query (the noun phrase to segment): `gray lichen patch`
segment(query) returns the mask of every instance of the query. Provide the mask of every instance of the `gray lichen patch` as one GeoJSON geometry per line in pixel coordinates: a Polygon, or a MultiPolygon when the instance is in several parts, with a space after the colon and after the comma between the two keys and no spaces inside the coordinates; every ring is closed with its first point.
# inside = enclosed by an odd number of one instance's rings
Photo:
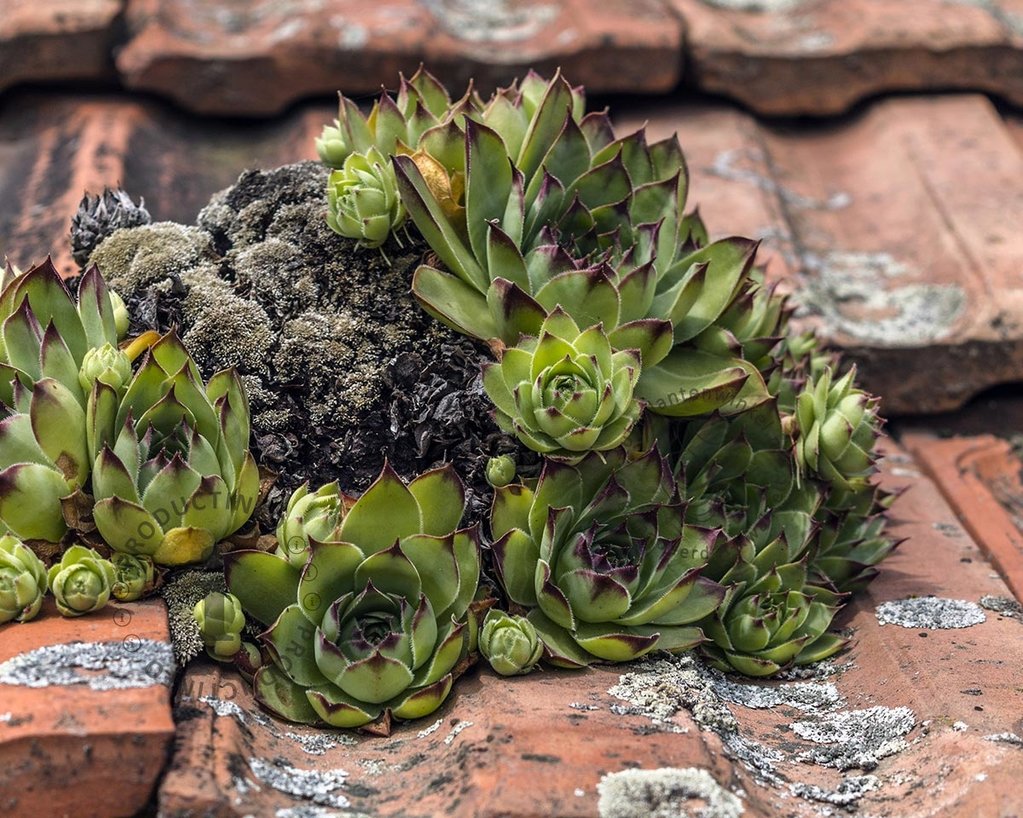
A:
{"type": "Polygon", "coordinates": [[[1018,747],[1023,748],[1023,738],[1012,732],[1001,732],[1003,733],[992,734],[984,736],[984,740],[993,742],[1009,744],[1018,747]]]}
{"type": "Polygon", "coordinates": [[[804,739],[823,746],[809,749],[799,754],[799,759],[842,770],[857,769],[868,771],[875,769],[879,760],[899,752],[908,746],[903,738],[916,726],[916,716],[910,708],[876,706],[864,710],[844,711],[823,716],[815,720],[794,722],[789,726],[794,734],[804,739]]]}
{"type": "Polygon", "coordinates": [[[781,780],[775,771],[776,764],[785,758],[781,752],[740,735],[738,723],[728,706],[715,691],[711,671],[690,653],[637,664],[637,670],[621,676],[618,684],[607,691],[612,695],[629,703],[629,707],[613,705],[611,711],[645,716],[662,729],[677,732],[682,730],[671,721],[672,716],[685,709],[702,729],[712,731],[720,737],[729,755],[750,770],[758,780],[777,785],[781,780]]]}
{"type": "Polygon", "coordinates": [[[854,807],[863,797],[866,793],[879,789],[881,785],[880,780],[875,775],[864,775],[860,776],[846,776],[836,789],[830,790],[818,786],[801,783],[792,784],[790,788],[793,794],[805,799],[842,807],[854,807]]]}
{"type": "Polygon", "coordinates": [[[343,788],[349,773],[342,769],[316,770],[304,770],[295,767],[283,759],[271,762],[257,757],[251,757],[248,761],[249,767],[260,783],[287,795],[306,800],[317,805],[344,809],[350,805],[348,798],[340,792],[343,788]]]}
{"type": "Polygon", "coordinates": [[[715,692],[725,700],[753,709],[766,709],[782,706],[786,706],[806,711],[820,712],[838,708],[844,703],[834,683],[797,682],[793,683],[757,683],[736,681],[718,673],[719,678],[715,678],[713,682],[715,692]]]}
{"type": "Polygon", "coordinates": [[[170,685],[174,675],[174,663],[170,644],[135,637],[113,642],[78,642],[40,647],[18,655],[0,664],[0,684],[16,685],[37,688],[53,686],[85,685],[93,690],[102,691],[148,687],[156,685],[170,685]]]}
{"type": "Polygon", "coordinates": [[[984,622],[986,617],[982,608],[974,602],[928,596],[889,601],[877,606],[876,613],[877,621],[882,625],[890,624],[912,629],[957,629],[970,627],[984,622]]]}
{"type": "Polygon", "coordinates": [[[604,775],[597,786],[599,795],[598,812],[601,818],[715,818],[736,818],[744,813],[744,806],[740,798],[723,787],[705,770],[694,768],[662,768],[653,770],[630,769],[604,775]]]}
{"type": "Polygon", "coordinates": [[[312,729],[308,732],[301,733],[293,730],[282,730],[279,723],[255,708],[243,708],[232,700],[212,695],[190,696],[187,677],[182,688],[181,701],[203,703],[210,707],[218,717],[230,717],[248,726],[257,725],[275,738],[292,740],[308,755],[320,756],[340,746],[353,746],[359,743],[355,737],[345,732],[322,729],[312,729]]]}
{"type": "Polygon", "coordinates": [[[1013,598],[994,595],[986,595],[981,597],[980,602],[980,606],[984,609],[1000,615],[1016,619],[1023,622],[1023,606],[1013,598]]]}
{"type": "Polygon", "coordinates": [[[909,278],[912,271],[888,253],[866,253],[830,251],[825,253],[804,252],[800,260],[806,273],[800,293],[804,310],[821,316],[831,330],[862,341],[887,347],[905,347],[932,342],[952,333],[966,306],[966,294],[959,285],[910,282],[900,284],[900,279],[909,278]]]}
{"type": "Polygon", "coordinates": [[[772,679],[783,681],[820,680],[840,674],[855,666],[851,661],[838,664],[832,659],[828,659],[806,665],[797,665],[777,673],[772,679]]]}

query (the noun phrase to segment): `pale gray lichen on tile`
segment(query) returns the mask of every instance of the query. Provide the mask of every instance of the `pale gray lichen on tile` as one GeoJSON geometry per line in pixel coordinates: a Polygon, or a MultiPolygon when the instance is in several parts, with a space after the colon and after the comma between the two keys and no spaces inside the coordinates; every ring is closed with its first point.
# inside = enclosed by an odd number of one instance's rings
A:
{"type": "Polygon", "coordinates": [[[927,596],[888,601],[876,607],[876,617],[881,626],[890,624],[912,629],[958,629],[970,627],[985,622],[986,616],[980,605],[970,601],[927,596]]]}
{"type": "Polygon", "coordinates": [[[156,685],[170,685],[174,677],[175,669],[171,646],[163,642],[136,637],[120,641],[108,642],[75,642],[41,647],[19,654],[0,664],[0,683],[35,688],[54,686],[83,685],[98,691],[148,687],[156,685]]]}

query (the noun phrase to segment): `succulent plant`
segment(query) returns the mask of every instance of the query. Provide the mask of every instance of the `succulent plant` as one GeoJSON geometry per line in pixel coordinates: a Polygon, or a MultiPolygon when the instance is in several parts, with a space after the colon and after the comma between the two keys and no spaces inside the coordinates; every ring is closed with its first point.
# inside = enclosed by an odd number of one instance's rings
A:
{"type": "MultiPolygon", "coordinates": [[[[745,406],[768,397],[762,375],[755,365],[741,356],[742,346],[704,338],[716,351],[706,351],[695,342],[740,300],[751,296],[755,242],[731,238],[708,244],[699,217],[683,215],[688,173],[676,138],[648,146],[642,131],[615,141],[606,113],[579,117],[581,96],[559,76],[530,94],[536,104],[521,105],[514,117],[496,114],[509,106],[499,93],[482,109],[492,116],[467,114],[463,133],[448,131],[448,144],[426,143],[418,152],[394,156],[399,188],[410,217],[446,269],[423,264],[414,274],[413,291],[426,310],[452,328],[493,344],[513,345],[521,334],[535,334],[546,315],[559,306],[583,326],[602,322],[615,350],[639,349],[645,370],[636,390],[655,411],[677,416],[699,415],[741,399],[745,406]],[[529,120],[524,130],[509,121],[529,120]]],[[[724,321],[751,343],[781,314],[770,298],[752,323],[740,305],[724,321]]]]}
{"type": "Polygon", "coordinates": [[[531,622],[526,617],[513,615],[492,608],[487,613],[478,637],[479,651],[497,673],[504,676],[522,675],[529,672],[536,666],[543,654],[543,644],[531,622]]]}
{"type": "Polygon", "coordinates": [[[89,392],[97,381],[110,387],[122,395],[132,375],[132,364],[127,354],[108,342],[102,346],[89,349],[85,354],[79,373],[79,380],[85,392],[89,392]]]}
{"type": "Polygon", "coordinates": [[[830,368],[826,368],[814,381],[809,382],[797,398],[795,416],[797,431],[795,450],[796,462],[801,471],[818,475],[832,487],[833,492],[845,494],[867,490],[877,457],[874,450],[880,434],[880,421],[877,414],[877,401],[855,386],[855,367],[836,381],[830,368]]]}
{"type": "Polygon", "coordinates": [[[388,713],[400,719],[418,718],[435,711],[449,694],[458,663],[468,652],[467,610],[477,590],[480,565],[477,529],[457,529],[466,498],[460,481],[450,466],[424,474],[406,485],[387,464],[377,481],[352,505],[329,541],[310,541],[307,563],[300,571],[285,556],[257,551],[235,551],[224,556],[228,586],[253,618],[271,627],[260,637],[274,661],[256,672],[255,696],[267,708],[288,720],[345,727],[363,726],[388,713]]]}
{"type": "Polygon", "coordinates": [[[602,451],[615,448],[627,437],[642,411],[643,405],[632,395],[641,369],[639,352],[632,350],[613,352],[609,341],[599,324],[582,331],[565,312],[557,308],[541,325],[538,336],[524,338],[519,345],[504,350],[500,363],[487,365],[484,370],[484,388],[496,407],[495,418],[502,429],[517,436],[527,447],[552,457],[569,460],[578,459],[591,450],[602,451]]]}
{"type": "Polygon", "coordinates": [[[134,203],[129,195],[121,188],[104,188],[103,193],[93,196],[86,192],[71,222],[71,237],[72,257],[81,269],[85,268],[93,251],[102,240],[117,230],[151,223],[152,219],[145,207],[144,199],[140,198],[138,206],[134,203]]]}
{"type": "Polygon", "coordinates": [[[811,542],[809,568],[811,577],[816,584],[828,585],[846,593],[862,590],[878,575],[877,565],[901,543],[885,535],[886,520],[885,513],[897,495],[871,486],[852,498],[844,497],[846,508],[831,509],[826,502],[815,515],[815,527],[811,542]]]}
{"type": "Polygon", "coordinates": [[[592,453],[574,466],[549,460],[535,488],[515,484],[496,490],[491,519],[494,558],[499,581],[511,602],[529,610],[528,616],[544,642],[548,660],[561,667],[580,667],[598,660],[617,662],[633,659],[654,650],[683,651],[702,643],[703,635],[695,623],[716,609],[724,595],[724,588],[700,575],[719,536],[714,530],[683,524],[684,508],[667,463],[655,449],[631,460],[621,448],[602,454],[592,453]]]}
{"type": "Polygon", "coordinates": [[[813,525],[813,518],[824,499],[823,485],[810,479],[798,480],[791,452],[791,441],[784,429],[784,421],[773,398],[741,414],[725,417],[717,414],[687,423],[680,436],[676,469],[687,499],[686,520],[693,523],[721,529],[727,537],[747,536],[762,546],[784,532],[794,557],[805,552],[813,525]]]}
{"type": "Polygon", "coordinates": [[[721,606],[701,624],[710,641],[701,647],[714,666],[724,670],[736,670],[748,676],[770,676],[789,666],[816,662],[835,654],[847,644],[848,640],[827,630],[845,595],[808,583],[807,558],[789,562],[789,551],[783,537],[779,537],[758,552],[751,542],[734,540],[724,544],[712,558],[708,573],[718,577],[727,590],[721,606]]]}
{"type": "Polygon", "coordinates": [[[241,635],[246,623],[241,603],[235,595],[212,592],[196,604],[193,613],[208,655],[215,660],[223,662],[231,661],[242,648],[241,635]]]}
{"type": "Polygon", "coordinates": [[[278,543],[276,553],[287,558],[294,566],[300,568],[306,564],[310,554],[310,547],[313,542],[326,542],[335,540],[341,523],[353,500],[342,493],[336,481],[321,487],[311,494],[308,483],[302,485],[290,496],[286,511],[277,528],[276,535],[278,543]]]}
{"type": "Polygon", "coordinates": [[[72,545],[63,554],[59,562],[50,567],[48,574],[48,583],[60,613],[67,617],[76,617],[102,609],[109,603],[117,576],[113,563],[101,557],[95,550],[79,545],[72,545]]]}
{"type": "Polygon", "coordinates": [[[140,599],[154,588],[155,568],[152,558],[116,552],[110,557],[116,572],[116,580],[112,589],[112,596],[120,602],[130,602],[140,599]]]}
{"type": "Polygon", "coordinates": [[[352,153],[347,156],[342,167],[331,172],[327,186],[328,200],[327,222],[331,229],[343,236],[358,240],[361,247],[376,248],[382,246],[391,234],[404,223],[406,213],[398,194],[393,168],[388,160],[373,146],[364,153],[352,153]]]}
{"type": "Polygon", "coordinates": [[[159,565],[178,565],[202,561],[210,556],[216,543],[243,527],[253,512],[261,485],[258,471],[249,449],[249,407],[240,378],[235,370],[220,371],[203,387],[197,368],[176,335],[166,334],[150,348],[120,402],[109,433],[96,458],[93,473],[94,517],[99,532],[114,551],[152,558],[159,565]]]}
{"type": "Polygon", "coordinates": [[[400,146],[415,148],[425,132],[444,124],[470,104],[468,95],[454,107],[446,90],[430,73],[421,68],[410,78],[401,77],[399,90],[396,98],[385,92],[374,105],[368,116],[363,114],[354,101],[339,95],[339,113],[333,123],[324,127],[320,136],[315,141],[317,152],[322,162],[333,168],[340,168],[352,153],[363,153],[373,148],[385,155],[394,154],[400,146]]]}
{"type": "Polygon", "coordinates": [[[45,566],[33,551],[13,536],[3,534],[0,538],[0,625],[11,621],[26,622],[34,618],[38,613],[47,590],[47,574],[45,566]]]}
{"type": "Polygon", "coordinates": [[[499,455],[489,459],[486,466],[486,478],[489,484],[494,487],[502,487],[514,481],[516,474],[516,463],[514,458],[509,455],[499,455]]]}
{"type": "MultiPolygon", "coordinates": [[[[112,388],[103,385],[92,389],[92,378],[82,379],[83,366],[88,362],[88,374],[105,359],[116,357],[123,373],[122,353],[116,352],[117,336],[115,312],[111,295],[96,267],[86,272],[80,282],[77,303],[49,261],[21,274],[8,273],[0,298],[0,416],[4,416],[0,424],[0,532],[9,531],[22,538],[59,541],[67,531],[61,501],[86,485],[92,464],[93,429],[111,409],[112,388]],[[94,352],[109,348],[112,354],[94,352]]],[[[115,376],[98,372],[108,379],[115,376]]]]}

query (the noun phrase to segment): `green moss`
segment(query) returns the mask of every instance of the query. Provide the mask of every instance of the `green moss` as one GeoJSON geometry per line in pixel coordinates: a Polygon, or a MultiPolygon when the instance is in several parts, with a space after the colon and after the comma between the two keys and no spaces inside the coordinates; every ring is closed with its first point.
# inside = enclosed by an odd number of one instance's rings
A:
{"type": "Polygon", "coordinates": [[[119,292],[129,293],[140,288],[183,273],[205,260],[211,260],[214,256],[212,244],[208,235],[199,229],[168,222],[162,222],[116,231],[104,240],[91,255],[90,262],[98,265],[112,287],[119,292]]]}

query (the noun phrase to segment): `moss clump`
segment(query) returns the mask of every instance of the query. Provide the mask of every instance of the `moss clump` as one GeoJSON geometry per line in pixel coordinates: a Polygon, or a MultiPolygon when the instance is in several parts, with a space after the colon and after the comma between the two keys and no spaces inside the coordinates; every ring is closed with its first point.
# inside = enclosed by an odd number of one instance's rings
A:
{"type": "Polygon", "coordinates": [[[324,221],[326,170],[316,163],[302,163],[264,172],[245,172],[234,186],[215,195],[193,228],[167,223],[113,233],[91,256],[130,306],[136,330],[178,328],[205,375],[235,363],[245,377],[253,413],[254,446],[261,462],[282,475],[258,520],[271,529],[290,492],[306,478],[321,483],[337,479],[348,492],[361,492],[377,476],[385,457],[405,476],[451,461],[470,485],[470,517],[479,519],[491,493],[484,476],[485,461],[493,454],[512,453],[528,474],[538,466],[538,456],[519,447],[494,426],[479,374],[485,352],[423,313],[410,293],[411,275],[425,252],[423,245],[387,246],[388,264],[378,252],[362,250],[329,229],[324,221]]]}
{"type": "Polygon", "coordinates": [[[97,264],[108,277],[116,277],[116,288],[125,292],[172,279],[193,268],[201,262],[215,257],[209,236],[200,229],[169,222],[118,230],[102,241],[90,257],[90,263],[97,264]]]}

